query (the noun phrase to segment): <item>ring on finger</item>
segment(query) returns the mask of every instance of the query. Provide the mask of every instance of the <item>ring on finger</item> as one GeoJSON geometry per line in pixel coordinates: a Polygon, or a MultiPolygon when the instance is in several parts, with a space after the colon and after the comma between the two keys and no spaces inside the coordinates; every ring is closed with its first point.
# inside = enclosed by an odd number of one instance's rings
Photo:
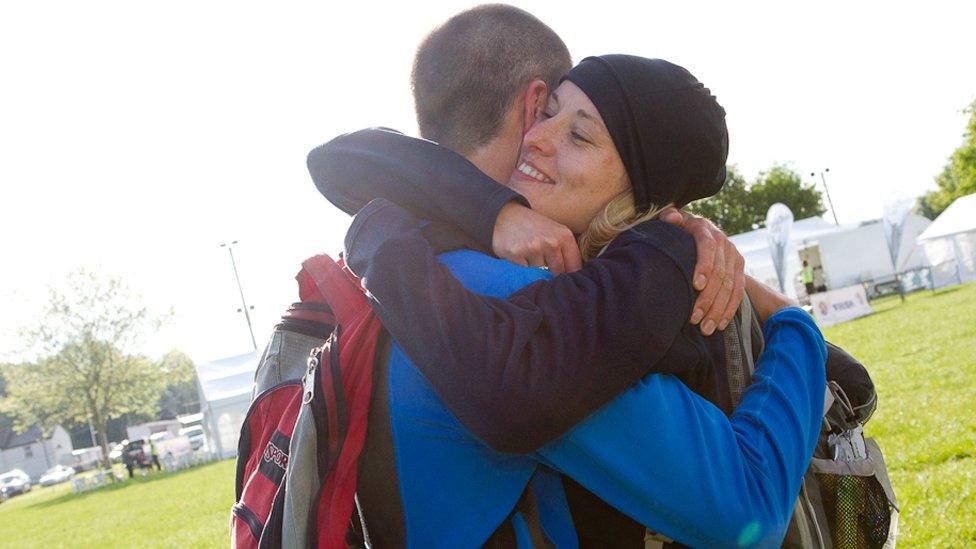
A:
{"type": "Polygon", "coordinates": [[[724,288],[728,290],[732,290],[734,287],[734,282],[732,278],[730,277],[725,277],[723,280],[723,284],[724,288]]]}

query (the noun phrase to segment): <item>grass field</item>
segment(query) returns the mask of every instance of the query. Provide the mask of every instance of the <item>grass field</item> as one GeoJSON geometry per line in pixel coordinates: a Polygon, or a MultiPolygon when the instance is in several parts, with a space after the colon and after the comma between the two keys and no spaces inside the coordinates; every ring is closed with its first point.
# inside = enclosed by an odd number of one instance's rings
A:
{"type": "Polygon", "coordinates": [[[225,548],[229,545],[228,522],[230,508],[234,501],[235,461],[226,460],[175,473],[152,473],[144,477],[137,474],[134,479],[81,494],[72,494],[70,483],[44,488],[36,487],[28,494],[15,497],[0,505],[0,547],[134,547],[225,548]]]}
{"type": "Polygon", "coordinates": [[[826,337],[847,350],[864,363],[872,374],[879,394],[878,412],[866,427],[867,434],[876,438],[882,448],[901,508],[899,545],[909,547],[976,547],[976,371],[976,283],[910,295],[903,306],[897,296],[873,303],[877,314],[825,330],[826,337]]]}
{"type": "MultiPolygon", "coordinates": [[[[866,430],[881,443],[901,507],[899,547],[976,547],[976,333],[976,283],[935,292],[913,294],[903,306],[896,297],[872,303],[877,314],[825,330],[827,337],[863,361],[873,375],[879,394],[879,408],[866,430]]],[[[227,525],[233,494],[234,462],[225,461],[174,474],[158,473],[85,494],[71,494],[69,485],[40,489],[0,504],[0,547],[94,547],[109,546],[182,547],[226,547],[229,540],[227,525]]]]}

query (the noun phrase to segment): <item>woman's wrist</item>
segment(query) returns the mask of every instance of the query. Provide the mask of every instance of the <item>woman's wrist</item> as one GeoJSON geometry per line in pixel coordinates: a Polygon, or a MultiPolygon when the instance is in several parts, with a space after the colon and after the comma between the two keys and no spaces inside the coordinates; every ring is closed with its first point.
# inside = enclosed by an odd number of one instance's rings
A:
{"type": "Polygon", "coordinates": [[[789,298],[750,276],[746,275],[746,291],[761,321],[764,322],[771,316],[782,309],[798,306],[795,302],[789,298]]]}

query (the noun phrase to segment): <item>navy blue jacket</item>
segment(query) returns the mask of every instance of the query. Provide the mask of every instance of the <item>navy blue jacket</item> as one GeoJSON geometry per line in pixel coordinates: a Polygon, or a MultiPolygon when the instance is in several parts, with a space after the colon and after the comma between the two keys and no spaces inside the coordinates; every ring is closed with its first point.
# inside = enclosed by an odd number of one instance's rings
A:
{"type": "Polygon", "coordinates": [[[378,208],[378,201],[358,215],[346,237],[346,262],[375,296],[374,310],[451,410],[466,427],[496,450],[521,453],[535,450],[565,432],[649,373],[674,373],[691,388],[731,414],[724,363],[724,348],[720,334],[706,338],[687,321],[694,297],[691,282],[695,251],[691,238],[681,230],[659,221],[650,221],[618,237],[599,258],[588,262],[580,271],[531,284],[511,294],[507,300],[492,299],[469,292],[439,261],[416,225],[388,213],[396,207],[378,208]],[[372,212],[384,215],[373,220],[372,212]]]}
{"type": "MultiPolygon", "coordinates": [[[[375,309],[449,407],[469,429],[495,449],[523,452],[533,450],[562,434],[651,371],[680,373],[685,383],[728,412],[724,364],[711,358],[723,356],[720,337],[704,338],[687,320],[693,296],[690,279],[696,253],[688,235],[663,223],[652,223],[617,239],[604,256],[573,277],[559,277],[551,283],[530,285],[506,301],[494,300],[489,307],[467,292],[443,269],[438,270],[432,251],[416,235],[416,226],[382,243],[397,253],[381,254],[365,239],[357,241],[358,256],[375,262],[367,274],[367,287],[382,288],[385,296],[375,309]],[[629,286],[629,293],[609,290],[629,286]],[[645,340],[632,334],[653,334],[645,340]]],[[[335,204],[351,214],[372,198],[387,197],[422,217],[448,223],[464,231],[460,238],[434,224],[423,230],[443,250],[461,246],[489,251],[495,218],[506,201],[524,199],[483,174],[463,158],[432,143],[384,130],[365,130],[340,137],[312,151],[307,162],[317,187],[335,204]]],[[[364,269],[354,253],[348,259],[354,268],[364,269]]]]}
{"type": "MultiPolygon", "coordinates": [[[[386,287],[380,277],[408,276],[425,282],[424,292],[404,292],[376,308],[383,323],[398,327],[394,335],[461,422],[495,449],[516,452],[533,451],[561,434],[651,371],[678,374],[690,387],[731,413],[723,362],[712,358],[725,356],[721,336],[703,337],[699,329],[687,322],[694,296],[691,281],[695,257],[694,243],[686,232],[656,221],[618,238],[600,258],[590,262],[578,273],[522,289],[497,306],[506,310],[486,315],[481,308],[459,306],[473,297],[445,270],[439,267],[433,254],[417,248],[414,252],[426,262],[373,268],[370,283],[386,287]],[[436,363],[445,367],[427,370],[426,365],[436,363]]],[[[506,201],[525,199],[486,176],[463,157],[435,144],[387,130],[365,130],[340,137],[310,152],[308,165],[317,187],[338,207],[352,212],[377,195],[388,196],[417,216],[458,225],[475,248],[490,249],[494,220],[506,201]]],[[[368,241],[356,244],[360,255],[374,257],[368,241]]],[[[418,247],[418,242],[403,234],[403,245],[418,247]]]]}
{"type": "MultiPolygon", "coordinates": [[[[649,370],[667,372],[674,361],[661,361],[661,348],[629,338],[629,334],[661,333],[660,341],[670,340],[676,315],[688,313],[687,293],[662,293],[661,289],[692,288],[688,282],[695,258],[693,243],[685,232],[659,224],[645,243],[633,235],[622,237],[603,258],[622,264],[611,268],[598,261],[588,275],[571,280],[587,280],[589,284],[564,283],[558,288],[531,287],[512,296],[512,303],[532,302],[532,315],[521,310],[515,323],[500,330],[480,317],[459,317],[445,328],[442,340],[412,356],[416,359],[447,357],[464,360],[473,347],[463,339],[473,332],[497,338],[496,355],[475,357],[487,370],[477,373],[464,372],[470,381],[445,379],[437,388],[455,412],[466,417],[470,428],[501,449],[529,450],[548,440],[597,407],[625,387],[623,378],[636,380],[649,370]],[[467,413],[472,388],[485,390],[484,381],[505,382],[504,376],[517,362],[534,375],[527,386],[514,378],[485,404],[488,414],[467,413]],[[561,334],[577,334],[570,349],[528,336],[542,323],[561,334]],[[574,402],[564,421],[550,429],[530,427],[547,422],[543,410],[555,402],[574,402]],[[502,406],[501,394],[515,406],[526,406],[522,416],[506,421],[506,410],[490,408],[502,406]],[[581,394],[587,383],[609,375],[607,392],[581,394]],[[601,291],[597,286],[605,284],[630,285],[630,292],[601,291]],[[612,318],[591,317],[588,312],[613,310],[612,318]],[[554,362],[566,369],[549,378],[548,370],[554,362]],[[506,432],[486,424],[495,420],[506,432]]],[[[487,176],[465,158],[430,141],[408,137],[394,130],[374,128],[341,135],[309,153],[307,165],[315,185],[330,202],[351,215],[377,197],[386,199],[431,222],[422,230],[438,252],[463,247],[490,252],[495,221],[501,208],[512,199],[528,206],[525,198],[487,176]]],[[[676,350],[686,362],[682,380],[729,413],[723,382],[714,379],[725,371],[708,356],[722,356],[720,337],[703,338],[697,328],[685,323],[680,331],[682,342],[698,341],[696,357],[686,346],[676,350]]],[[[874,387],[865,368],[844,351],[828,343],[827,378],[838,382],[856,404],[873,399],[874,387]]],[[[451,281],[428,281],[429,294],[443,304],[451,281]]],[[[430,335],[431,318],[411,317],[412,334],[430,335]]]]}

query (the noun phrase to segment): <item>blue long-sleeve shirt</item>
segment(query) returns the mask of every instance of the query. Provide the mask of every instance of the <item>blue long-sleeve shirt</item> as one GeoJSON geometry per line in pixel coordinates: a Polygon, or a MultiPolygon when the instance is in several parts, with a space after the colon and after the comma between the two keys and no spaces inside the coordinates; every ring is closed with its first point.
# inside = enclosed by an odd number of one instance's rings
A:
{"type": "Polygon", "coordinates": [[[601,499],[647,527],[693,547],[744,546],[778,546],[786,530],[801,481],[816,443],[823,406],[825,345],[812,319],[800,309],[788,308],[773,315],[763,327],[767,346],[759,361],[754,380],[730,419],[671,375],[649,375],[567,433],[537,452],[543,461],[578,482],[601,499]]]}
{"type": "MultiPolygon", "coordinates": [[[[825,345],[812,320],[800,310],[784,310],[766,324],[767,349],[759,363],[755,384],[747,390],[732,419],[671,376],[650,375],[540,449],[534,457],[575,479],[594,494],[641,523],[682,542],[697,545],[776,545],[785,531],[800,482],[817,438],[823,406],[825,345]]],[[[509,302],[473,292],[502,297],[515,290],[512,273],[526,269],[473,252],[453,252],[446,268],[434,259],[413,218],[390,204],[374,204],[359,214],[347,238],[347,263],[363,277],[386,326],[404,349],[422,347],[429,338],[420,333],[418,341],[400,339],[418,328],[451,332],[444,323],[483,319],[485,310],[518,331],[520,313],[509,302]],[[450,292],[449,307],[430,294],[445,281],[434,273],[455,277],[459,292],[450,292]],[[411,294],[417,299],[400,301],[411,294]]],[[[414,364],[435,391],[446,370],[463,379],[478,364],[447,359],[414,364]]],[[[416,454],[411,467],[400,470],[401,484],[413,482],[431,456],[446,453],[404,440],[399,456],[416,454]]],[[[452,425],[449,436],[430,435],[429,429],[436,424],[421,414],[416,421],[424,438],[439,441],[463,438],[461,424],[452,425]]],[[[474,416],[488,393],[502,399],[501,409],[511,402],[492,387],[482,385],[468,394],[474,416]]],[[[575,402],[548,402],[548,416],[558,423],[560,409],[572,415],[575,402]]],[[[536,375],[517,361],[502,375],[523,381],[536,375]]],[[[544,323],[532,322],[534,328],[521,336],[530,339],[545,329],[544,323]]],[[[486,353],[486,343],[469,340],[471,353],[486,353]]],[[[403,488],[405,509],[416,489],[403,488]]],[[[404,390],[405,383],[391,384],[390,392],[404,390]]],[[[425,493],[414,505],[421,506],[431,497],[425,493]]],[[[434,471],[443,471],[452,461],[437,464],[434,471]]],[[[410,430],[394,422],[394,433],[410,430]]],[[[486,446],[473,455],[494,451],[486,446]]],[[[593,363],[593,370],[604,371],[600,364],[593,363]]],[[[419,484],[427,487],[434,476],[419,484]]],[[[499,379],[494,384],[513,385],[499,379]]],[[[517,406],[509,415],[520,415],[517,406]]]]}

